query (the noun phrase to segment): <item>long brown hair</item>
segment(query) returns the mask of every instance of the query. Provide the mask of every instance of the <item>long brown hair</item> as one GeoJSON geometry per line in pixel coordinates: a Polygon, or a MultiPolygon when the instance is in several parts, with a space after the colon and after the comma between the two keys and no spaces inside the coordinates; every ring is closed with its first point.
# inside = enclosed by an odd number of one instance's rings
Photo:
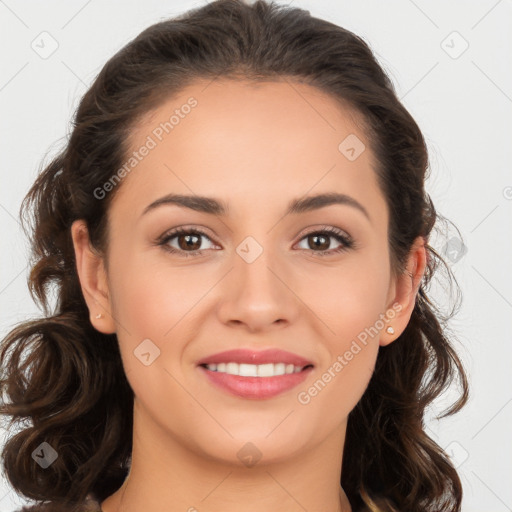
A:
{"type": "MultiPolygon", "coordinates": [[[[427,242],[439,216],[423,185],[429,171],[427,148],[419,127],[398,99],[391,82],[362,38],[332,23],[311,16],[308,11],[259,0],[251,5],[235,0],[219,0],[148,27],[107,62],[81,100],[73,120],[73,128],[66,146],[40,173],[21,205],[20,216],[33,248],[29,282],[30,294],[44,307],[44,317],[20,323],[2,340],[0,389],[10,401],[2,403],[0,413],[11,417],[10,424],[30,421],[6,442],[2,455],[5,474],[16,491],[34,500],[77,504],[90,492],[102,500],[120,488],[129,470],[132,444],[133,393],[124,373],[116,335],[105,335],[92,328],[77,273],[70,228],[76,219],[85,219],[92,245],[102,254],[107,254],[107,210],[119,186],[100,200],[95,192],[126,160],[130,132],[143,115],[196,79],[223,77],[271,80],[284,78],[303,82],[320,89],[361,115],[377,164],[378,179],[389,208],[389,247],[394,275],[401,274],[415,237],[424,236],[427,242]],[[59,454],[49,468],[44,469],[30,456],[45,441],[59,454]],[[56,290],[56,305],[50,308],[51,290],[56,290]],[[26,228],[24,216],[31,214],[31,231],[26,228]]],[[[458,377],[461,389],[459,398],[442,417],[460,410],[468,398],[468,384],[464,369],[448,337],[447,321],[456,310],[445,316],[427,296],[428,285],[441,263],[451,283],[455,278],[441,256],[427,243],[427,267],[408,326],[398,339],[379,350],[375,371],[362,398],[349,415],[340,481],[355,511],[460,511],[463,489],[458,474],[443,449],[424,431],[425,408],[458,377]]]]}

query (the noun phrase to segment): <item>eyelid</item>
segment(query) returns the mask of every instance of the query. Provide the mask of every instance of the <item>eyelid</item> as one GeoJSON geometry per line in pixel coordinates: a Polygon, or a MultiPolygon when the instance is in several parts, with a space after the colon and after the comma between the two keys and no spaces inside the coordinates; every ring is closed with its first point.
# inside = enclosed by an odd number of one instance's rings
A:
{"type": "Polygon", "coordinates": [[[166,231],[155,240],[158,242],[164,240],[170,236],[174,236],[179,233],[183,231],[190,232],[197,232],[209,238],[214,241],[215,237],[210,234],[210,230],[201,226],[195,225],[182,225],[170,229],[166,231]]]}
{"type": "MultiPolygon", "coordinates": [[[[175,235],[178,230],[196,231],[208,237],[213,241],[215,240],[215,236],[211,235],[211,231],[209,229],[199,225],[184,225],[171,228],[157,238],[157,241],[163,240],[170,235],[175,235]]],[[[292,238],[294,239],[300,236],[303,237],[311,233],[315,233],[319,231],[325,231],[334,230],[344,235],[347,239],[353,240],[353,237],[344,229],[328,224],[320,224],[306,229],[306,231],[300,231],[292,238]]]]}
{"type": "Polygon", "coordinates": [[[329,224],[325,224],[323,225],[317,225],[310,228],[306,228],[306,231],[299,232],[298,236],[302,238],[312,233],[327,231],[328,232],[334,232],[338,234],[343,234],[347,238],[352,239],[351,235],[345,230],[329,224]]]}

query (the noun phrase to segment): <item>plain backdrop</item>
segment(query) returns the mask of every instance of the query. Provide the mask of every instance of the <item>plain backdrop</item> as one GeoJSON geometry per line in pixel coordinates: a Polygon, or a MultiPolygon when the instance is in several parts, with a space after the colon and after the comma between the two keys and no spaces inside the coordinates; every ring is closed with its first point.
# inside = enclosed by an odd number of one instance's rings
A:
{"type": "MultiPolygon", "coordinates": [[[[503,512],[512,510],[512,378],[511,373],[512,350],[512,169],[512,70],[510,65],[512,42],[512,4],[510,0],[454,1],[399,0],[385,1],[293,0],[290,4],[349,29],[366,40],[393,81],[398,94],[423,131],[429,147],[431,174],[426,186],[438,210],[460,229],[462,242],[453,231],[430,241],[451,266],[463,293],[463,304],[450,326],[457,339],[455,345],[469,373],[471,388],[470,403],[457,415],[438,421],[432,416],[448,403],[453,389],[433,406],[426,424],[430,435],[450,454],[462,478],[464,489],[463,512],[503,512]]],[[[68,1],[0,0],[0,109],[1,148],[0,223],[1,228],[0,293],[0,333],[2,337],[19,322],[42,313],[31,300],[26,283],[28,275],[28,245],[19,225],[18,210],[44,159],[45,164],[67,141],[71,118],[79,100],[107,60],[147,26],[204,4],[205,0],[171,1],[153,0],[116,2],[111,0],[68,1]]],[[[9,512],[28,502],[17,496],[4,479],[0,481],[0,512],[9,512]]],[[[432,288],[440,304],[446,300],[446,290],[432,288]]]]}

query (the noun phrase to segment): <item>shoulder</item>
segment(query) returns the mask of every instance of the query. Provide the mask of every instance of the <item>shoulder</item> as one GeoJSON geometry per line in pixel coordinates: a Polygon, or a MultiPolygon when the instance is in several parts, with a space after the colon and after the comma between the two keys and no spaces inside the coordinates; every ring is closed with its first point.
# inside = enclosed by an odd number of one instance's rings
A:
{"type": "Polygon", "coordinates": [[[76,504],[71,504],[67,506],[59,505],[50,503],[26,506],[16,510],[13,512],[102,512],[99,501],[95,497],[88,495],[86,499],[82,503],[76,504]]]}

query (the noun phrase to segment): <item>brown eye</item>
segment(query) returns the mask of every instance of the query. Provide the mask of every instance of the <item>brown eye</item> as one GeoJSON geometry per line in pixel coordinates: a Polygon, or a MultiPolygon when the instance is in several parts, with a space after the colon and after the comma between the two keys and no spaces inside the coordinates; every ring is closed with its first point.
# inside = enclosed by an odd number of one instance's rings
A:
{"type": "Polygon", "coordinates": [[[331,237],[323,234],[313,234],[306,237],[311,244],[312,247],[319,250],[324,251],[329,249],[330,243],[329,239],[331,237]]]}
{"type": "Polygon", "coordinates": [[[178,240],[178,244],[181,249],[185,250],[187,249],[198,250],[201,245],[201,239],[200,241],[202,235],[190,234],[179,234],[174,237],[178,240]]]}
{"type": "MultiPolygon", "coordinates": [[[[336,254],[347,250],[355,246],[355,244],[351,237],[342,231],[335,228],[330,227],[320,230],[311,232],[304,236],[301,240],[306,240],[307,247],[302,247],[302,249],[312,252],[314,255],[323,257],[336,254]],[[339,247],[329,249],[332,238],[339,243],[339,247]]],[[[211,241],[209,236],[201,230],[181,227],[171,231],[164,235],[156,244],[163,247],[168,252],[177,254],[184,257],[201,255],[205,249],[200,249],[202,242],[202,237],[211,241]],[[169,243],[176,238],[177,246],[173,246],[169,243]]]]}
{"type": "Polygon", "coordinates": [[[309,233],[301,240],[307,240],[307,246],[305,250],[312,248],[313,253],[317,256],[326,256],[342,252],[354,247],[354,243],[352,239],[341,231],[334,228],[328,228],[309,233]],[[329,239],[334,239],[341,245],[337,248],[328,250],[331,243],[329,239]]]}
{"type": "Polygon", "coordinates": [[[204,233],[197,229],[179,228],[170,232],[161,239],[158,243],[158,245],[163,246],[164,249],[172,253],[179,253],[185,256],[200,254],[205,249],[199,249],[202,244],[202,238],[211,239],[204,233]],[[178,247],[173,247],[168,243],[175,239],[178,243],[178,247]]]}

